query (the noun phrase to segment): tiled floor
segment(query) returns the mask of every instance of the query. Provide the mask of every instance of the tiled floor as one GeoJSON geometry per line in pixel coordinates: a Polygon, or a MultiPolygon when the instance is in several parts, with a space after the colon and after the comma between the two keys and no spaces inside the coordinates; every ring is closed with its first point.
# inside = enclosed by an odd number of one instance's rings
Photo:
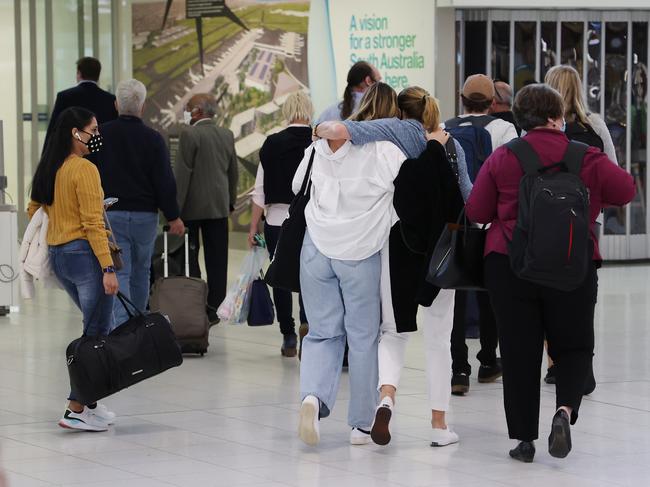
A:
{"type": "MultiPolygon", "coordinates": [[[[203,358],[187,357],[182,366],[106,400],[107,404],[120,415],[117,425],[106,433],[75,433],[58,428],[55,423],[62,411],[67,384],[64,355],[65,345],[79,333],[79,315],[61,292],[41,292],[34,302],[24,303],[19,313],[0,319],[0,440],[2,462],[12,487],[67,485],[136,487],[175,486],[339,487],[420,486],[490,487],[502,486],[557,487],[650,486],[650,330],[650,274],[648,266],[610,267],[601,271],[600,300],[597,313],[596,392],[584,402],[580,421],[573,430],[574,448],[567,460],[552,459],[544,449],[554,402],[553,388],[544,385],[540,439],[535,463],[527,465],[509,460],[506,452],[513,444],[507,437],[501,397],[501,384],[480,385],[473,381],[469,396],[452,400],[451,422],[462,438],[459,445],[436,449],[428,447],[428,416],[420,337],[412,340],[393,427],[394,441],[387,447],[372,446],[350,447],[345,420],[348,392],[345,380],[333,416],[322,423],[322,443],[316,448],[305,447],[296,436],[298,400],[298,361],[279,357],[280,336],[276,327],[254,328],[221,325],[212,329],[210,352],[203,358]]],[[[242,253],[233,252],[233,276],[242,253]]],[[[472,353],[476,353],[476,340],[471,340],[472,353]]]]}

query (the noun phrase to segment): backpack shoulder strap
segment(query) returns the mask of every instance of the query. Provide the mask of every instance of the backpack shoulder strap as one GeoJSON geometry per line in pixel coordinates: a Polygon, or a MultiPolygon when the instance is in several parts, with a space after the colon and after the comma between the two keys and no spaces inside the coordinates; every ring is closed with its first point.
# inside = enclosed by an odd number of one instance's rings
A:
{"type": "Polygon", "coordinates": [[[450,119],[445,122],[445,128],[448,129],[454,128],[458,127],[462,120],[462,118],[460,117],[457,117],[450,119]]]}
{"type": "Polygon", "coordinates": [[[568,145],[567,149],[561,161],[566,165],[568,170],[575,175],[579,175],[584,157],[589,147],[588,145],[581,142],[571,140],[568,145]]]}
{"type": "Polygon", "coordinates": [[[496,119],[496,118],[489,115],[480,115],[479,116],[467,117],[471,119],[471,121],[472,125],[476,127],[484,128],[496,119]]]}
{"type": "Polygon", "coordinates": [[[532,175],[538,174],[538,170],[543,167],[537,154],[530,144],[522,138],[515,138],[506,144],[506,147],[514,153],[518,160],[525,174],[532,175]]]}

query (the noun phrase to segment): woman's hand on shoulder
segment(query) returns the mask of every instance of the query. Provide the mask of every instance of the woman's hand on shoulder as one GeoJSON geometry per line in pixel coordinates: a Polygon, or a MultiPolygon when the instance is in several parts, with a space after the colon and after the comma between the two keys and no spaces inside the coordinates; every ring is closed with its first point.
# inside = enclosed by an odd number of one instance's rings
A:
{"type": "Polygon", "coordinates": [[[428,142],[434,140],[438,142],[442,145],[445,146],[450,137],[449,133],[440,127],[439,127],[434,131],[426,133],[426,138],[428,142]]]}

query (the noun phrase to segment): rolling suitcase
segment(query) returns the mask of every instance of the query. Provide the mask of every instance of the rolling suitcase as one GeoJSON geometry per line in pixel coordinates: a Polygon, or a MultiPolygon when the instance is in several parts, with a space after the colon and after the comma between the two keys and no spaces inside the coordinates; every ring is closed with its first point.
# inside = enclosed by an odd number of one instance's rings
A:
{"type": "Polygon", "coordinates": [[[180,349],[167,319],[160,313],[144,313],[136,308],[125,296],[118,294],[118,298],[127,311],[129,319],[105,336],[84,336],[71,342],[66,351],[68,369],[72,391],[77,400],[85,404],[90,404],[171,368],[180,366],[183,360],[180,349]]]}
{"type": "Polygon", "coordinates": [[[203,356],[207,351],[209,344],[209,321],[206,311],[208,291],[207,283],[201,279],[189,277],[189,245],[187,231],[185,235],[185,276],[169,276],[168,230],[169,226],[164,227],[164,243],[163,258],[164,276],[154,283],[150,300],[150,309],[169,316],[173,330],[183,353],[197,353],[203,356]]]}

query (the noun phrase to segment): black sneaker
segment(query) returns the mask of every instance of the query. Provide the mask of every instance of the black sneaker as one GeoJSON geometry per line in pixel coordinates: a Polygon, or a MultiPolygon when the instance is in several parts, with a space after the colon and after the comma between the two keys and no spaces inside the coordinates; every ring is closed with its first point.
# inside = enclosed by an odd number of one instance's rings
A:
{"type": "Polygon", "coordinates": [[[510,450],[509,453],[510,457],[519,461],[526,463],[532,463],[533,461],[536,450],[533,442],[527,442],[521,441],[515,449],[510,450]]]}
{"type": "Polygon", "coordinates": [[[465,373],[453,373],[451,381],[451,391],[453,395],[462,396],[469,392],[470,383],[469,380],[469,375],[465,373]]]}
{"type": "Polygon", "coordinates": [[[217,313],[217,309],[209,305],[206,306],[206,311],[208,318],[210,326],[212,326],[216,325],[220,323],[220,318],[219,318],[217,313]]]}
{"type": "Polygon", "coordinates": [[[501,359],[497,357],[495,364],[491,365],[480,365],[478,373],[478,383],[490,383],[495,381],[502,376],[502,372],[501,359]]]}
{"type": "Polygon", "coordinates": [[[562,409],[559,409],[554,416],[552,422],[552,426],[548,441],[549,445],[549,454],[556,458],[564,458],[568,455],[572,448],[570,428],[570,419],[566,411],[562,409]]]}
{"type": "Polygon", "coordinates": [[[543,381],[547,384],[554,384],[556,383],[555,370],[555,366],[552,366],[547,369],[547,373],[543,381]]]}
{"type": "Polygon", "coordinates": [[[281,352],[282,356],[287,357],[296,357],[297,353],[298,336],[294,333],[283,335],[283,343],[281,348],[281,352]]]}

